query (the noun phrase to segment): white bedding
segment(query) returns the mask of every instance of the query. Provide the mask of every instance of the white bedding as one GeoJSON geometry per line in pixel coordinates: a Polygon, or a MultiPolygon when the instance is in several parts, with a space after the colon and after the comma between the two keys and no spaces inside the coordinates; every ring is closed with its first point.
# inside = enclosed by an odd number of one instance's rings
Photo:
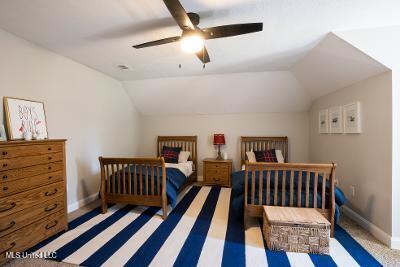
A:
{"type": "Polygon", "coordinates": [[[186,177],[189,177],[193,172],[193,163],[192,161],[188,161],[184,163],[176,163],[178,164],[172,163],[165,163],[165,167],[168,168],[176,168],[180,170],[186,177]]]}

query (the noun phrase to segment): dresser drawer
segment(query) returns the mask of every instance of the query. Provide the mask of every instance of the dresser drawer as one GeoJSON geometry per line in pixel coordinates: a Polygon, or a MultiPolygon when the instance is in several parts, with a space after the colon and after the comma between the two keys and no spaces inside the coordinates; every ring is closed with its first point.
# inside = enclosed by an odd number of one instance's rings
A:
{"type": "Polygon", "coordinates": [[[220,175],[206,174],[206,178],[205,180],[206,184],[211,184],[220,185],[229,186],[229,179],[228,175],[220,175]]]}
{"type": "Polygon", "coordinates": [[[35,221],[50,215],[50,214],[61,211],[65,211],[65,199],[63,195],[59,197],[55,198],[25,210],[0,218],[0,237],[1,237],[21,228],[35,221]]]}
{"type": "Polygon", "coordinates": [[[206,168],[206,175],[209,176],[228,176],[229,174],[229,169],[212,169],[206,168]]]}
{"type": "Polygon", "coordinates": [[[37,165],[18,169],[14,169],[0,172],[0,184],[1,186],[2,182],[6,182],[28,177],[35,176],[42,174],[50,173],[51,172],[62,171],[64,167],[64,162],[60,161],[61,162],[57,162],[37,165]]]}
{"type": "Polygon", "coordinates": [[[206,163],[206,168],[210,170],[224,170],[228,171],[230,166],[229,164],[225,164],[211,163],[206,163]]]}
{"type": "Polygon", "coordinates": [[[62,152],[58,152],[56,153],[50,153],[41,155],[17,158],[3,159],[0,160],[0,171],[3,171],[11,169],[21,168],[35,165],[40,164],[44,164],[52,162],[62,161],[64,157],[62,152]]]}
{"type": "Polygon", "coordinates": [[[57,212],[47,217],[42,219],[1,238],[3,242],[0,242],[0,263],[5,261],[5,256],[6,252],[22,252],[38,243],[39,242],[46,239],[51,236],[67,228],[67,224],[64,212],[57,212]]]}
{"type": "Polygon", "coordinates": [[[4,217],[19,211],[30,208],[34,205],[36,205],[40,203],[54,198],[62,195],[63,196],[65,195],[64,182],[59,182],[34,189],[3,198],[1,199],[0,206],[0,218],[4,217]]]}
{"type": "Polygon", "coordinates": [[[62,152],[63,150],[63,144],[61,143],[54,143],[52,144],[39,144],[26,146],[9,146],[1,147],[0,150],[0,159],[6,159],[18,157],[23,157],[40,155],[50,153],[58,152],[62,152]]]}
{"type": "Polygon", "coordinates": [[[21,179],[17,180],[9,181],[0,181],[0,199],[7,196],[34,188],[63,180],[63,171],[52,172],[48,173],[21,179]]]}

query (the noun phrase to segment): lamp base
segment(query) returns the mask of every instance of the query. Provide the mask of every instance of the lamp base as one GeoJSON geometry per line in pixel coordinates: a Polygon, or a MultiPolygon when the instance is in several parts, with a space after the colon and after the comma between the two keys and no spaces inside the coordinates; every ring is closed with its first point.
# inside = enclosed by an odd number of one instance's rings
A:
{"type": "Polygon", "coordinates": [[[220,145],[218,145],[218,154],[216,160],[222,160],[223,159],[220,149],[220,145]]]}

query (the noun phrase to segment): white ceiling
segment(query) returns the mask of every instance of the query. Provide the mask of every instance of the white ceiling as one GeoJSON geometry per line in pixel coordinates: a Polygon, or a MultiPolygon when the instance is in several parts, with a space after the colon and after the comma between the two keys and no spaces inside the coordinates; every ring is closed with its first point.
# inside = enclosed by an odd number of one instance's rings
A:
{"type": "Polygon", "coordinates": [[[312,100],[290,71],[279,71],[277,72],[268,72],[213,75],[205,76],[181,77],[128,81],[124,82],[124,86],[130,95],[135,106],[140,113],[144,115],[190,115],[248,113],[289,112],[307,111],[312,100]]]}
{"type": "Polygon", "coordinates": [[[123,84],[139,112],[144,115],[185,115],[208,114],[250,113],[285,112],[303,112],[309,110],[312,100],[370,77],[390,70],[334,34],[329,34],[289,71],[261,72],[184,77],[163,78],[142,80],[125,81],[123,84]]]}
{"type": "Polygon", "coordinates": [[[67,57],[121,80],[131,80],[177,76],[205,75],[238,72],[288,70],[301,59],[330,31],[373,27],[400,24],[400,1],[396,0],[228,0],[181,0],[187,11],[199,12],[202,17],[200,27],[214,26],[222,24],[256,22],[264,22],[264,32],[230,38],[206,41],[212,61],[205,70],[194,56],[181,53],[178,43],[135,51],[131,46],[135,44],[181,34],[161,0],[87,0],[83,1],[69,0],[58,1],[50,0],[0,0],[0,27],[23,38],[38,44],[67,57]],[[122,72],[115,67],[120,64],[128,64],[132,71],[122,72]],[[178,64],[182,64],[182,69],[178,69],[178,64]]]}
{"type": "Polygon", "coordinates": [[[383,65],[337,36],[332,33],[327,36],[303,59],[294,66],[291,71],[297,79],[308,92],[309,96],[314,99],[368,78],[390,70],[383,65]]]}

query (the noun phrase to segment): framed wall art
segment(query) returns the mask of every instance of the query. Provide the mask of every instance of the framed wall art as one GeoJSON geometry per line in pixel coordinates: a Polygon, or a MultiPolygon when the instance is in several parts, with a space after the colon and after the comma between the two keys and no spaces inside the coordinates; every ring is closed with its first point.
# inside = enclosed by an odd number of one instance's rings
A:
{"type": "Polygon", "coordinates": [[[361,122],[360,105],[359,101],[354,103],[348,104],[344,106],[343,105],[344,121],[344,132],[354,134],[361,133],[361,122]]]}
{"type": "Polygon", "coordinates": [[[15,140],[24,139],[24,132],[30,132],[35,135],[40,137],[40,139],[44,139],[48,138],[48,135],[46,119],[44,104],[43,102],[34,101],[23,99],[7,97],[4,97],[3,101],[4,101],[5,114],[8,136],[10,140],[15,140]]]}
{"type": "Polygon", "coordinates": [[[333,107],[329,109],[329,127],[330,133],[343,133],[343,124],[342,111],[342,107],[340,106],[336,106],[338,107],[333,107]]]}
{"type": "Polygon", "coordinates": [[[321,110],[319,113],[319,133],[324,134],[330,133],[329,132],[329,114],[328,109],[324,109],[326,110],[321,110]]]}

